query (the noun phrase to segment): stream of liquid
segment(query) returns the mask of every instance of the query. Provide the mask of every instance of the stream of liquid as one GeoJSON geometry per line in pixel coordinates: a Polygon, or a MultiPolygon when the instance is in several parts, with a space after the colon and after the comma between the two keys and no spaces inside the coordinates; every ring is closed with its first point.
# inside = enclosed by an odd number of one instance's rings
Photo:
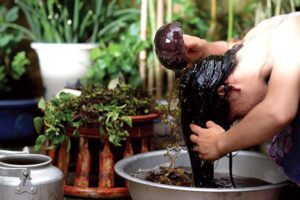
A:
{"type": "MultiPolygon", "coordinates": [[[[138,170],[133,176],[140,179],[145,180],[156,183],[176,186],[195,187],[193,184],[192,172],[192,168],[183,167],[179,167],[171,168],[164,166],[159,166],[155,168],[150,170],[138,170]]],[[[241,188],[259,186],[267,185],[272,184],[260,179],[255,178],[238,176],[234,175],[233,177],[236,187],[237,188],[241,188]]],[[[233,188],[230,178],[228,173],[214,173],[214,180],[215,184],[214,188],[233,188]]]]}

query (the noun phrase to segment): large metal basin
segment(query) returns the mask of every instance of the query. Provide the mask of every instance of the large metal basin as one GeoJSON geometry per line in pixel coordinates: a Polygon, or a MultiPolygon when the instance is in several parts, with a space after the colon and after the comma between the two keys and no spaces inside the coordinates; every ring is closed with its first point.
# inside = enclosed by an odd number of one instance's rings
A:
{"type": "MultiPolygon", "coordinates": [[[[115,169],[116,173],[128,181],[128,187],[132,200],[214,200],[233,200],[237,199],[250,200],[275,200],[279,198],[282,188],[288,184],[287,178],[282,173],[275,163],[267,157],[258,153],[245,151],[239,151],[237,155],[233,158],[233,174],[238,176],[256,178],[272,183],[269,185],[250,187],[240,188],[229,188],[225,189],[211,188],[197,188],[191,187],[173,186],[155,183],[139,179],[132,176],[138,169],[151,169],[159,165],[167,162],[167,159],[163,156],[165,152],[164,150],[160,150],[136,155],[121,160],[115,164],[115,169]]],[[[229,162],[227,157],[225,157],[216,162],[215,163],[215,172],[229,172],[228,166],[229,162]]],[[[190,166],[190,160],[187,152],[183,151],[180,155],[177,161],[177,166],[190,166]]]]}

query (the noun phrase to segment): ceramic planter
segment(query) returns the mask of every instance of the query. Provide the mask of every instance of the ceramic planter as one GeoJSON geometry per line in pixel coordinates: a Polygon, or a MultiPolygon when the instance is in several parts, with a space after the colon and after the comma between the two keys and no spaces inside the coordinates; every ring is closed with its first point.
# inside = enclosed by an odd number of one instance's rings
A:
{"type": "Polygon", "coordinates": [[[36,132],[34,130],[33,119],[39,112],[37,104],[39,103],[37,97],[32,99],[10,100],[0,100],[0,141],[7,140],[12,140],[25,138],[31,136],[36,132]]]}
{"type": "Polygon", "coordinates": [[[97,47],[99,45],[95,44],[81,43],[82,44],[58,43],[32,43],[31,46],[36,52],[38,56],[41,72],[43,82],[45,89],[45,99],[49,100],[59,91],[67,86],[72,86],[77,83],[79,79],[85,75],[90,64],[89,54],[92,49],[97,47]]]}

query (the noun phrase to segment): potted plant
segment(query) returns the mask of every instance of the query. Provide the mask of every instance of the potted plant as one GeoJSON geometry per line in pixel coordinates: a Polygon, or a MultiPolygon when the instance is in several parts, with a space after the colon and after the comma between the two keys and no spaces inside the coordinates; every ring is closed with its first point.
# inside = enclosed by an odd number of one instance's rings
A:
{"type": "Polygon", "coordinates": [[[51,101],[47,102],[42,98],[39,102],[39,107],[44,113],[43,117],[36,117],[34,121],[37,132],[40,134],[36,141],[35,150],[38,151],[47,140],[49,141],[47,148],[53,149],[58,147],[65,142],[68,143],[68,149],[70,149],[70,136],[80,136],[80,128],[85,128],[89,126],[96,127],[98,130],[98,134],[102,137],[107,137],[110,142],[116,146],[120,146],[122,141],[128,136],[128,131],[123,127],[127,126],[131,127],[136,116],[143,116],[155,113],[155,118],[159,117],[158,111],[159,107],[153,98],[129,84],[122,83],[116,85],[114,89],[107,88],[100,84],[88,85],[81,87],[80,94],[79,96],[68,92],[61,91],[57,97],[52,98],[51,101]],[[70,129],[72,129],[72,133],[68,134],[70,129]]]}
{"type": "Polygon", "coordinates": [[[0,141],[22,139],[30,137],[34,134],[33,118],[39,113],[37,106],[38,98],[42,93],[38,88],[38,80],[33,81],[31,75],[29,68],[33,66],[28,56],[28,52],[26,51],[22,42],[24,38],[23,32],[2,25],[5,23],[15,23],[18,19],[19,15],[18,14],[19,10],[16,6],[9,9],[0,4],[0,80],[0,141]]]}
{"type": "Polygon", "coordinates": [[[39,58],[43,82],[46,90],[45,97],[48,101],[60,90],[66,86],[73,86],[77,84],[79,79],[85,74],[90,63],[89,56],[89,51],[97,46],[98,41],[105,41],[104,37],[111,39],[118,37],[117,33],[126,26],[126,22],[138,16],[139,11],[136,9],[121,9],[117,1],[82,1],[78,0],[70,1],[64,1],[42,0],[38,1],[32,0],[17,0],[16,4],[21,8],[25,15],[30,29],[14,25],[8,23],[5,25],[22,30],[33,42],[31,46],[37,53],[39,58]]]}
{"type": "Polygon", "coordinates": [[[107,44],[103,42],[99,42],[99,46],[91,51],[90,56],[92,63],[91,67],[88,69],[87,74],[80,80],[84,84],[89,84],[97,82],[106,85],[108,84],[110,80],[114,79],[121,76],[125,82],[134,86],[138,86],[142,84],[141,79],[139,72],[139,64],[138,60],[139,56],[139,53],[147,47],[148,47],[148,43],[141,40],[139,35],[140,33],[139,24],[135,22],[136,23],[131,23],[128,27],[128,29],[120,34],[118,40],[111,41],[107,44]]]}
{"type": "Polygon", "coordinates": [[[63,91],[59,93],[56,97],[47,102],[42,99],[38,104],[44,113],[44,117],[36,117],[34,121],[39,135],[36,141],[35,148],[37,151],[42,148],[53,149],[47,153],[53,158],[53,162],[65,173],[65,194],[83,197],[91,197],[95,198],[128,195],[128,192],[124,185],[115,182],[114,171],[113,167],[115,162],[125,156],[134,155],[134,148],[138,148],[138,152],[150,150],[150,138],[153,131],[153,120],[159,117],[158,111],[159,107],[153,98],[131,85],[123,83],[119,83],[113,88],[108,88],[98,84],[83,86],[80,90],[80,95],[75,95],[71,93],[63,91]],[[94,177],[98,177],[96,185],[91,183],[93,174],[91,162],[93,159],[93,166],[99,166],[94,177]],[[71,169],[75,164],[77,169],[71,169]],[[75,174],[75,178],[69,178],[75,174]]]}

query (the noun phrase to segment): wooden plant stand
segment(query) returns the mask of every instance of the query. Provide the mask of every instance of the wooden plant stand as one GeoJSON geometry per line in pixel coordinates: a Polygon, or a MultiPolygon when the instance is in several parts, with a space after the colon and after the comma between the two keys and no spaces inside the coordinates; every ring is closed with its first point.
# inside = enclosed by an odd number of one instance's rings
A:
{"type": "Polygon", "coordinates": [[[114,164],[121,159],[136,154],[149,151],[152,149],[151,144],[151,137],[153,133],[153,120],[159,118],[159,114],[148,114],[150,115],[138,116],[132,116],[133,124],[132,128],[128,128],[129,136],[121,147],[116,147],[110,144],[107,138],[100,138],[99,133],[99,127],[85,128],[80,128],[80,138],[71,137],[72,143],[71,149],[68,153],[67,150],[66,145],[62,145],[59,149],[48,151],[48,155],[52,158],[52,164],[60,168],[64,175],[64,194],[67,196],[96,199],[109,199],[126,198],[130,196],[124,180],[114,174],[114,164]]]}

